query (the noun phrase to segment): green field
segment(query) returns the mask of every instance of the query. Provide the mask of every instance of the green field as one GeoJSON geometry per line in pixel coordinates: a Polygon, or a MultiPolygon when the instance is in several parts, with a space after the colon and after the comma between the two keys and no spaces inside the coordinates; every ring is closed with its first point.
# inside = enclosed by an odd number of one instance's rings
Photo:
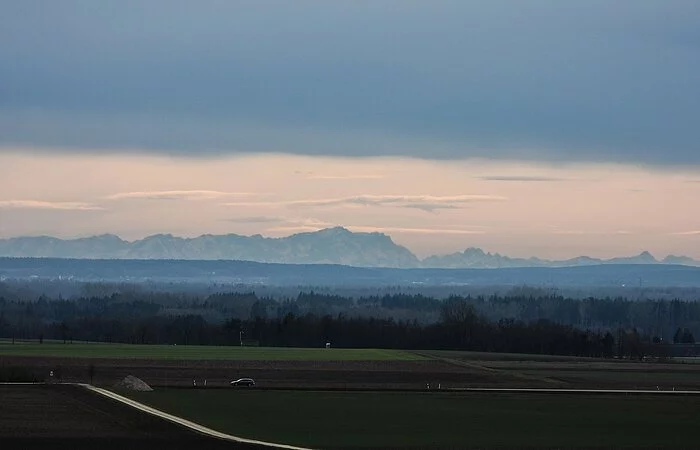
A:
{"type": "Polygon", "coordinates": [[[68,357],[73,358],[133,358],[175,360],[275,360],[279,361],[302,360],[327,361],[355,361],[404,360],[421,360],[426,358],[411,353],[397,350],[371,349],[336,349],[314,348],[285,348],[202,346],[112,344],[96,343],[46,343],[27,342],[14,344],[6,341],[0,343],[0,356],[68,357]]]}
{"type": "Polygon", "coordinates": [[[700,398],[673,396],[633,396],[453,393],[321,392],[236,390],[189,390],[165,389],[146,393],[127,393],[134,399],[217,430],[239,436],[281,443],[327,449],[362,448],[696,448],[700,439],[700,430],[697,426],[696,413],[700,405],[700,398]]]}
{"type": "Polygon", "coordinates": [[[439,350],[416,351],[428,357],[441,359],[445,358],[450,359],[472,361],[501,361],[505,362],[512,361],[526,361],[549,362],[581,362],[600,361],[600,358],[587,358],[572,356],[530,354],[514,353],[495,353],[467,351],[439,350]]]}

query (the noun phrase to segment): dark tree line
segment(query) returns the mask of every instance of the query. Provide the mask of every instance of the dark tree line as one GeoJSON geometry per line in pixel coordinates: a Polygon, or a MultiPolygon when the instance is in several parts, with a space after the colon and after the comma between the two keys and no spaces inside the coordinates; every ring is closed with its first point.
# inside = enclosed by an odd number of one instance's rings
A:
{"type": "Polygon", "coordinates": [[[34,303],[24,304],[1,301],[0,336],[27,339],[54,339],[66,342],[80,341],[123,342],[144,344],[240,345],[241,335],[247,344],[270,346],[320,347],[330,341],[334,347],[424,349],[441,349],[554,354],[599,357],[611,357],[616,352],[615,339],[609,332],[583,330],[545,320],[528,322],[510,319],[491,321],[477,312],[476,308],[464,299],[454,298],[442,302],[439,321],[428,324],[411,321],[355,316],[289,312],[282,317],[267,317],[263,304],[256,300],[253,310],[261,313],[247,319],[232,318],[219,323],[208,322],[200,314],[162,315],[162,306],[149,302],[116,302],[114,298],[91,298],[81,302],[40,300],[34,303]],[[20,322],[10,323],[11,313],[21,311],[20,322]],[[53,316],[55,320],[48,320],[44,313],[53,316]]]}
{"type": "Polygon", "coordinates": [[[70,297],[38,295],[20,285],[9,287],[0,282],[0,338],[46,339],[144,343],[239,345],[241,335],[250,343],[277,346],[319,346],[330,340],[334,346],[348,347],[425,348],[524,352],[597,356],[624,355],[635,357],[647,353],[649,345],[663,343],[692,344],[700,331],[700,302],[675,300],[632,300],[621,298],[596,298],[574,299],[536,290],[520,289],[507,296],[452,296],[445,299],[398,292],[357,296],[343,296],[327,292],[302,292],[287,298],[266,297],[252,292],[214,292],[206,294],[178,289],[147,290],[141,285],[124,285],[116,292],[103,294],[100,286],[87,285],[83,294],[70,297]]]}
{"type": "Polygon", "coordinates": [[[113,316],[133,313],[137,316],[156,315],[176,316],[199,315],[208,323],[220,323],[233,318],[244,320],[260,316],[271,319],[280,319],[291,313],[297,316],[306,314],[355,317],[369,317],[431,324],[440,321],[442,305],[448,299],[461,299],[472,305],[479,314],[494,322],[505,319],[527,322],[545,320],[582,329],[606,330],[633,329],[671,343],[678,328],[687,329],[695,336],[700,335],[700,302],[693,300],[604,297],[573,298],[536,288],[511,288],[508,295],[475,295],[439,297],[407,293],[400,290],[361,291],[356,295],[340,295],[329,290],[297,292],[286,296],[277,291],[275,295],[263,295],[258,291],[269,292],[272,288],[256,288],[256,291],[220,292],[221,286],[198,287],[187,284],[156,285],[136,284],[105,285],[99,284],[60,284],[45,282],[0,282],[0,318],[4,311],[7,321],[14,325],[40,317],[47,321],[60,321],[66,318],[97,313],[113,316]],[[43,288],[48,294],[40,294],[43,288]]]}

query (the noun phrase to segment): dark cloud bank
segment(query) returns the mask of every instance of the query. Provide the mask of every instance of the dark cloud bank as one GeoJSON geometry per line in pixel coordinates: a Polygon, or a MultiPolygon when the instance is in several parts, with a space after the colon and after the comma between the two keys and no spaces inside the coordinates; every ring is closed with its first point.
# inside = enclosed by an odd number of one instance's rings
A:
{"type": "Polygon", "coordinates": [[[617,161],[656,165],[699,164],[700,52],[700,4],[696,0],[658,1],[635,0],[568,2],[552,1],[422,2],[406,0],[364,2],[288,1],[79,1],[45,2],[29,1],[4,3],[0,19],[0,145],[33,145],[58,148],[140,149],[186,155],[219,154],[237,151],[270,151],[339,155],[406,155],[431,158],[493,157],[564,161],[617,161]]]}

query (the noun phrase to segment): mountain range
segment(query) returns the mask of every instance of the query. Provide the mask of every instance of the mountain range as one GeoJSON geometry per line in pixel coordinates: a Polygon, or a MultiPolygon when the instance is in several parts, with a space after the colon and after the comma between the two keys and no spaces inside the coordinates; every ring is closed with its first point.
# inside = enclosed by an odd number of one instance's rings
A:
{"type": "Polygon", "coordinates": [[[686,256],[670,255],[659,261],[647,251],[635,256],[601,259],[582,256],[565,260],[549,260],[537,258],[513,258],[495,253],[489,253],[477,248],[470,248],[458,253],[432,256],[421,260],[405,247],[398,245],[384,233],[356,233],[341,227],[336,227],[313,232],[302,233],[280,238],[270,238],[259,235],[245,236],[235,234],[219,235],[204,235],[194,238],[184,238],[166,234],[155,235],[131,242],[110,234],[67,240],[46,236],[0,239],[0,257],[65,258],[88,259],[157,259],[180,260],[241,260],[272,263],[315,264],[335,264],[364,267],[433,268],[514,268],[537,267],[572,267],[608,264],[662,264],[700,266],[700,262],[686,256]]]}

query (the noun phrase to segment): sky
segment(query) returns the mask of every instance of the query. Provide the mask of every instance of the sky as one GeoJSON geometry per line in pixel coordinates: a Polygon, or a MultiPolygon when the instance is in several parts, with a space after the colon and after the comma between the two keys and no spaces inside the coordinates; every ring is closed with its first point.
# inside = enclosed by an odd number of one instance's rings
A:
{"type": "Polygon", "coordinates": [[[700,126],[700,2],[635,0],[563,2],[555,0],[429,1],[199,1],[0,1],[0,237],[45,234],[68,238],[112,232],[130,240],[161,232],[187,236],[230,233],[276,236],[340,225],[355,231],[381,231],[420,255],[460,251],[472,245],[514,256],[568,257],[583,255],[606,257],[650,251],[662,257],[670,253],[700,257],[700,126]]]}

